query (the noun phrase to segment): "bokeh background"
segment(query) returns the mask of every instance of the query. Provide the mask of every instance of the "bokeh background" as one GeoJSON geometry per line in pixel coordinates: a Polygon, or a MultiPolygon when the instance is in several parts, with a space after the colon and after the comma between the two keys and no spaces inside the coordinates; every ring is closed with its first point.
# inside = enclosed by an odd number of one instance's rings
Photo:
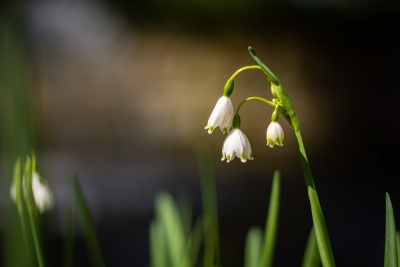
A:
{"type": "MultiPolygon", "coordinates": [[[[242,128],[250,139],[255,160],[244,164],[236,160],[228,164],[220,161],[221,147],[224,137],[218,130],[209,136],[204,127],[226,81],[237,68],[254,63],[246,50],[249,45],[253,46],[261,58],[278,77],[286,88],[298,113],[303,136],[338,266],[379,266],[383,264],[385,219],[385,192],[390,192],[397,221],[400,221],[399,155],[400,57],[400,1],[361,0],[209,1],[156,0],[150,1],[39,0],[35,1],[4,1],[0,6],[1,36],[0,51],[1,221],[0,236],[3,242],[11,235],[12,223],[7,216],[13,207],[8,195],[13,163],[19,153],[37,151],[39,169],[48,180],[56,196],[56,208],[45,216],[49,266],[60,265],[67,210],[71,204],[71,176],[77,172],[94,218],[108,266],[149,266],[148,225],[153,216],[153,201],[158,191],[167,190],[175,195],[186,194],[192,199],[195,217],[201,212],[200,187],[198,171],[198,150],[211,150],[216,175],[220,221],[221,259],[223,266],[242,266],[246,231],[253,225],[264,226],[273,171],[280,168],[282,175],[282,197],[275,266],[296,266],[300,264],[312,221],[294,137],[289,125],[282,120],[286,138],[284,147],[271,149],[265,146],[265,132],[272,110],[256,101],[246,104],[241,112],[242,128]]],[[[232,100],[237,105],[243,98],[253,95],[271,97],[265,78],[259,71],[249,71],[237,76],[232,100]]],[[[90,262],[78,228],[76,266],[89,266],[90,262]]],[[[2,242],[2,266],[9,266],[10,243],[2,242]]]]}

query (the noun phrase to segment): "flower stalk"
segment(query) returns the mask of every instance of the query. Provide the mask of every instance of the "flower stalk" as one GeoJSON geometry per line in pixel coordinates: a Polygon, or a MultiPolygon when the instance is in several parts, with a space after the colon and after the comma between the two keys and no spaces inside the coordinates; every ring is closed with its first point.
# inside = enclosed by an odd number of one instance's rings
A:
{"type": "Polygon", "coordinates": [[[334,267],[335,265],[333,254],[327,229],[318,196],[312,176],[305,149],[300,130],[298,118],[291,101],[287,93],[276,77],[265,65],[258,57],[253,48],[249,47],[250,54],[263,70],[270,82],[272,95],[276,98],[283,107],[284,110],[283,115],[290,118],[288,121],[293,127],[298,145],[301,164],[310,202],[314,226],[317,242],[322,264],[325,267],[334,267]]]}
{"type": "MultiPolygon", "coordinates": [[[[316,239],[323,267],[334,267],[335,265],[327,229],[310,168],[301,134],[298,118],[292,103],[286,91],[281,84],[278,79],[258,57],[253,48],[249,47],[249,53],[258,65],[248,66],[240,68],[230,77],[225,86],[223,97],[229,98],[233,91],[234,80],[237,75],[243,71],[253,69],[261,70],[267,77],[271,89],[271,93],[273,97],[272,101],[266,99],[262,97],[256,96],[249,97],[240,102],[236,110],[235,116],[232,120],[233,124],[232,131],[227,130],[229,133],[224,142],[222,150],[222,161],[226,158],[228,163],[236,157],[240,158],[243,163],[252,158],[250,144],[247,138],[240,129],[240,122],[239,111],[244,104],[252,100],[258,100],[274,108],[274,111],[271,117],[271,122],[266,132],[267,145],[272,148],[274,145],[283,146],[284,136],[283,130],[278,122],[279,112],[284,117],[293,128],[297,140],[301,164],[309,198],[312,214],[316,239]]],[[[226,124],[222,123],[223,119],[215,120],[216,117],[223,118],[229,113],[221,108],[217,111],[218,102],[205,128],[212,132],[213,127],[220,126],[221,129],[226,129],[226,124]]]]}

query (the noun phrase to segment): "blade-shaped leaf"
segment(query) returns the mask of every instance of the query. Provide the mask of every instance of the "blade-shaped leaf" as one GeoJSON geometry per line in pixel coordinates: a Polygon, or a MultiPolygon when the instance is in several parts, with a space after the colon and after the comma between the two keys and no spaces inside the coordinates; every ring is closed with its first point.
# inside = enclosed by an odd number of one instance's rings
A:
{"type": "Polygon", "coordinates": [[[312,228],[310,232],[306,247],[304,256],[303,258],[302,267],[316,267],[320,266],[321,262],[316,238],[314,228],[312,228]]]}
{"type": "Polygon", "coordinates": [[[106,266],[100,247],[92,218],[90,212],[89,208],[86,201],[82,190],[78,180],[78,178],[75,174],[73,181],[73,191],[78,213],[79,216],[82,223],[82,226],[85,237],[91,256],[94,266],[104,267],[106,266]]]}
{"type": "Polygon", "coordinates": [[[387,267],[398,267],[397,257],[396,240],[396,233],[394,215],[391,201],[388,193],[386,193],[386,224],[385,245],[385,249],[384,266],[387,267]]]}
{"type": "Polygon", "coordinates": [[[260,267],[268,267],[272,265],[273,256],[275,248],[276,235],[277,233],[278,219],[280,191],[280,171],[275,171],[273,178],[268,214],[265,227],[264,238],[262,247],[260,267]]]}
{"type": "Polygon", "coordinates": [[[244,266],[247,267],[258,267],[260,256],[262,237],[262,233],[261,229],[257,227],[254,227],[249,229],[246,240],[245,251],[245,261],[244,266]]]}

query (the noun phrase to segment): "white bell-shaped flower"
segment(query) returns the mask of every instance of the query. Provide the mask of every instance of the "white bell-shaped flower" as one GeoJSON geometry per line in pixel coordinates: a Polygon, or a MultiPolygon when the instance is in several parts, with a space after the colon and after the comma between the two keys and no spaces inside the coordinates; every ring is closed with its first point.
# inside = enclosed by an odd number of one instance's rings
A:
{"type": "Polygon", "coordinates": [[[210,116],[207,124],[205,128],[206,129],[208,129],[208,133],[211,134],[216,127],[220,127],[221,131],[225,133],[231,129],[232,123],[234,115],[234,111],[232,102],[230,98],[224,95],[220,97],[215,106],[210,116]]]}
{"type": "MultiPolygon", "coordinates": [[[[32,175],[32,189],[34,201],[36,206],[41,213],[52,208],[54,204],[54,200],[53,195],[46,181],[45,180],[41,180],[39,175],[35,170],[32,175]]],[[[10,195],[12,200],[16,203],[16,192],[15,185],[13,182],[10,189],[10,195]]],[[[24,176],[22,180],[23,186],[23,193],[25,200],[27,197],[27,191],[26,180],[24,176]]]]}
{"type": "Polygon", "coordinates": [[[225,139],[222,150],[222,161],[226,159],[228,163],[236,157],[240,158],[243,163],[254,158],[252,156],[251,146],[249,141],[245,134],[240,130],[241,129],[236,128],[232,131],[231,131],[225,139]]]}
{"type": "Polygon", "coordinates": [[[53,195],[46,181],[45,180],[41,180],[38,173],[34,171],[32,178],[32,188],[34,200],[37,207],[41,213],[52,208],[54,203],[53,195]]]}
{"type": "Polygon", "coordinates": [[[271,149],[275,145],[283,146],[284,137],[284,133],[283,129],[280,124],[276,121],[272,121],[268,127],[267,130],[266,135],[267,145],[271,147],[271,149]]]}

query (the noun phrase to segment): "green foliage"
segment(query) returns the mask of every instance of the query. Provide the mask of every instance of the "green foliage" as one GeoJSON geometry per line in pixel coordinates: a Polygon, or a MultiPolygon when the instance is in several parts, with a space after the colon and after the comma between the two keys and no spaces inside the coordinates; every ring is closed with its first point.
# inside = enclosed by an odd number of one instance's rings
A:
{"type": "Polygon", "coordinates": [[[270,267],[272,264],[275,247],[278,224],[278,220],[280,189],[280,175],[279,171],[275,171],[272,185],[269,208],[264,231],[264,235],[262,238],[262,231],[258,228],[251,228],[248,233],[247,238],[245,249],[245,266],[252,267],[270,267]]]}
{"type": "MultiPolygon", "coordinates": [[[[90,255],[94,266],[102,267],[106,266],[101,250],[96,232],[89,208],[86,201],[81,187],[77,176],[75,176],[73,180],[72,188],[77,209],[80,220],[81,220],[84,236],[89,249],[90,255]]],[[[72,242],[69,244],[72,245],[72,242]]]]}
{"type": "Polygon", "coordinates": [[[310,232],[305,251],[302,264],[302,267],[319,267],[321,263],[316,237],[314,228],[312,228],[310,232]]]}
{"type": "Polygon", "coordinates": [[[387,267],[398,267],[398,259],[396,241],[396,230],[393,209],[392,204],[390,199],[389,194],[386,194],[386,226],[385,243],[385,247],[384,266],[387,267]]]}

